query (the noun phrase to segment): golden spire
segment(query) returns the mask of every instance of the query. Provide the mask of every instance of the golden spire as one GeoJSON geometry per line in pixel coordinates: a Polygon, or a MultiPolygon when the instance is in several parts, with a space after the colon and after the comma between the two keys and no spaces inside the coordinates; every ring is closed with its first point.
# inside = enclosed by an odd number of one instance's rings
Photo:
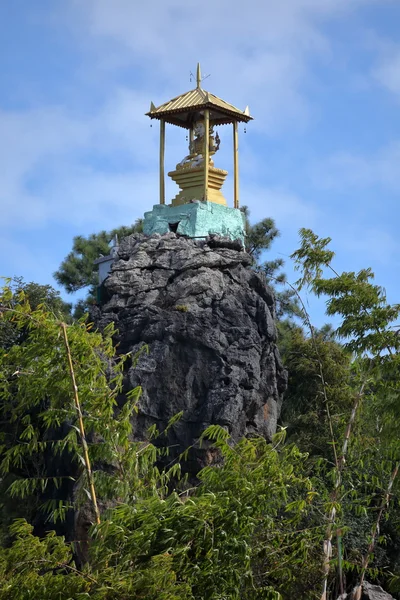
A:
{"type": "Polygon", "coordinates": [[[201,72],[200,63],[197,63],[197,88],[200,89],[201,87],[201,72]]]}

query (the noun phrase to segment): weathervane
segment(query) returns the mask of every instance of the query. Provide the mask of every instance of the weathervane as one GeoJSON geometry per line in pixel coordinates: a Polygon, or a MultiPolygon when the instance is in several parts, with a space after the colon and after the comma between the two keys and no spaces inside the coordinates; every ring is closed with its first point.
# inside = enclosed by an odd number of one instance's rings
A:
{"type": "MultiPolygon", "coordinates": [[[[197,88],[201,88],[201,82],[210,77],[210,74],[206,75],[203,77],[201,77],[201,74],[200,63],[198,63],[197,68],[196,80],[197,82],[197,88]]],[[[190,72],[190,83],[192,80],[192,78],[195,79],[194,73],[190,72]]]]}

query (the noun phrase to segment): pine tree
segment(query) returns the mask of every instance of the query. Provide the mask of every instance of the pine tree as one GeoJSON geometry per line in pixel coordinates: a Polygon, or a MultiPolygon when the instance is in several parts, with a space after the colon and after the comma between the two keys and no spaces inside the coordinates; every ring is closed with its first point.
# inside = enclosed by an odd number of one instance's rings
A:
{"type": "Polygon", "coordinates": [[[117,236],[119,240],[133,233],[141,233],[144,224],[140,218],[131,226],[124,226],[108,231],[101,231],[98,233],[92,234],[87,237],[81,236],[74,237],[73,242],[73,249],[62,262],[59,268],[54,274],[56,281],[65,288],[68,293],[73,293],[85,288],[89,288],[89,296],[95,297],[95,290],[98,280],[98,269],[93,262],[102,255],[108,255],[110,251],[110,242],[117,236]]]}

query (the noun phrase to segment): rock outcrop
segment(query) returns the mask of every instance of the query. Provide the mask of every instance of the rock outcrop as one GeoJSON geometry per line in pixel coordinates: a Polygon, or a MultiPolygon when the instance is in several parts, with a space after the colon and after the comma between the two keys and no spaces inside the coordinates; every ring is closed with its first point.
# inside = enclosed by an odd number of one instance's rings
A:
{"type": "MultiPolygon", "coordinates": [[[[101,328],[113,321],[118,331],[118,343],[121,352],[138,351],[144,344],[148,344],[148,354],[142,353],[136,366],[129,368],[125,377],[126,391],[140,384],[143,389],[135,424],[135,438],[144,439],[149,426],[156,424],[159,430],[163,430],[171,417],[182,411],[184,416],[169,430],[166,442],[180,451],[194,444],[208,424],[219,424],[227,428],[234,439],[251,434],[260,434],[269,440],[275,431],[287,378],[276,345],[275,309],[273,292],[266,283],[264,276],[253,269],[251,257],[231,240],[213,238],[206,241],[183,238],[170,233],[163,236],[135,234],[123,240],[118,250],[118,256],[105,283],[107,301],[93,313],[95,323],[101,328]]],[[[208,460],[203,453],[203,458],[195,457],[199,468],[208,460]]]]}
{"type": "MultiPolygon", "coordinates": [[[[373,585],[365,581],[362,586],[362,594],[360,600],[394,600],[393,596],[384,591],[381,587],[377,585],[373,585]]],[[[338,600],[351,600],[355,597],[352,591],[350,594],[346,594],[339,597],[338,600]]]]}

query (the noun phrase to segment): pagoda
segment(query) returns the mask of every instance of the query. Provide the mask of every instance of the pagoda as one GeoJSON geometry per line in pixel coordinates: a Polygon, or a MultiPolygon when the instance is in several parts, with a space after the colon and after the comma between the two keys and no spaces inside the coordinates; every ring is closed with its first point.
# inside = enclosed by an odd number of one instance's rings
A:
{"type": "Polygon", "coordinates": [[[147,116],[160,121],[160,197],[159,204],[144,215],[144,233],[148,235],[155,233],[164,234],[171,231],[194,238],[204,238],[212,234],[216,234],[244,242],[244,219],[239,207],[238,136],[238,126],[240,122],[247,123],[252,119],[248,107],[242,111],[202,88],[200,64],[197,64],[197,87],[157,107],[152,103],[147,116]],[[167,175],[177,183],[180,189],[169,205],[165,203],[165,123],[189,130],[189,153],[167,175]],[[234,189],[233,208],[229,207],[221,189],[228,172],[215,166],[213,158],[220,146],[220,139],[215,127],[233,124],[233,145],[234,189]]]}

